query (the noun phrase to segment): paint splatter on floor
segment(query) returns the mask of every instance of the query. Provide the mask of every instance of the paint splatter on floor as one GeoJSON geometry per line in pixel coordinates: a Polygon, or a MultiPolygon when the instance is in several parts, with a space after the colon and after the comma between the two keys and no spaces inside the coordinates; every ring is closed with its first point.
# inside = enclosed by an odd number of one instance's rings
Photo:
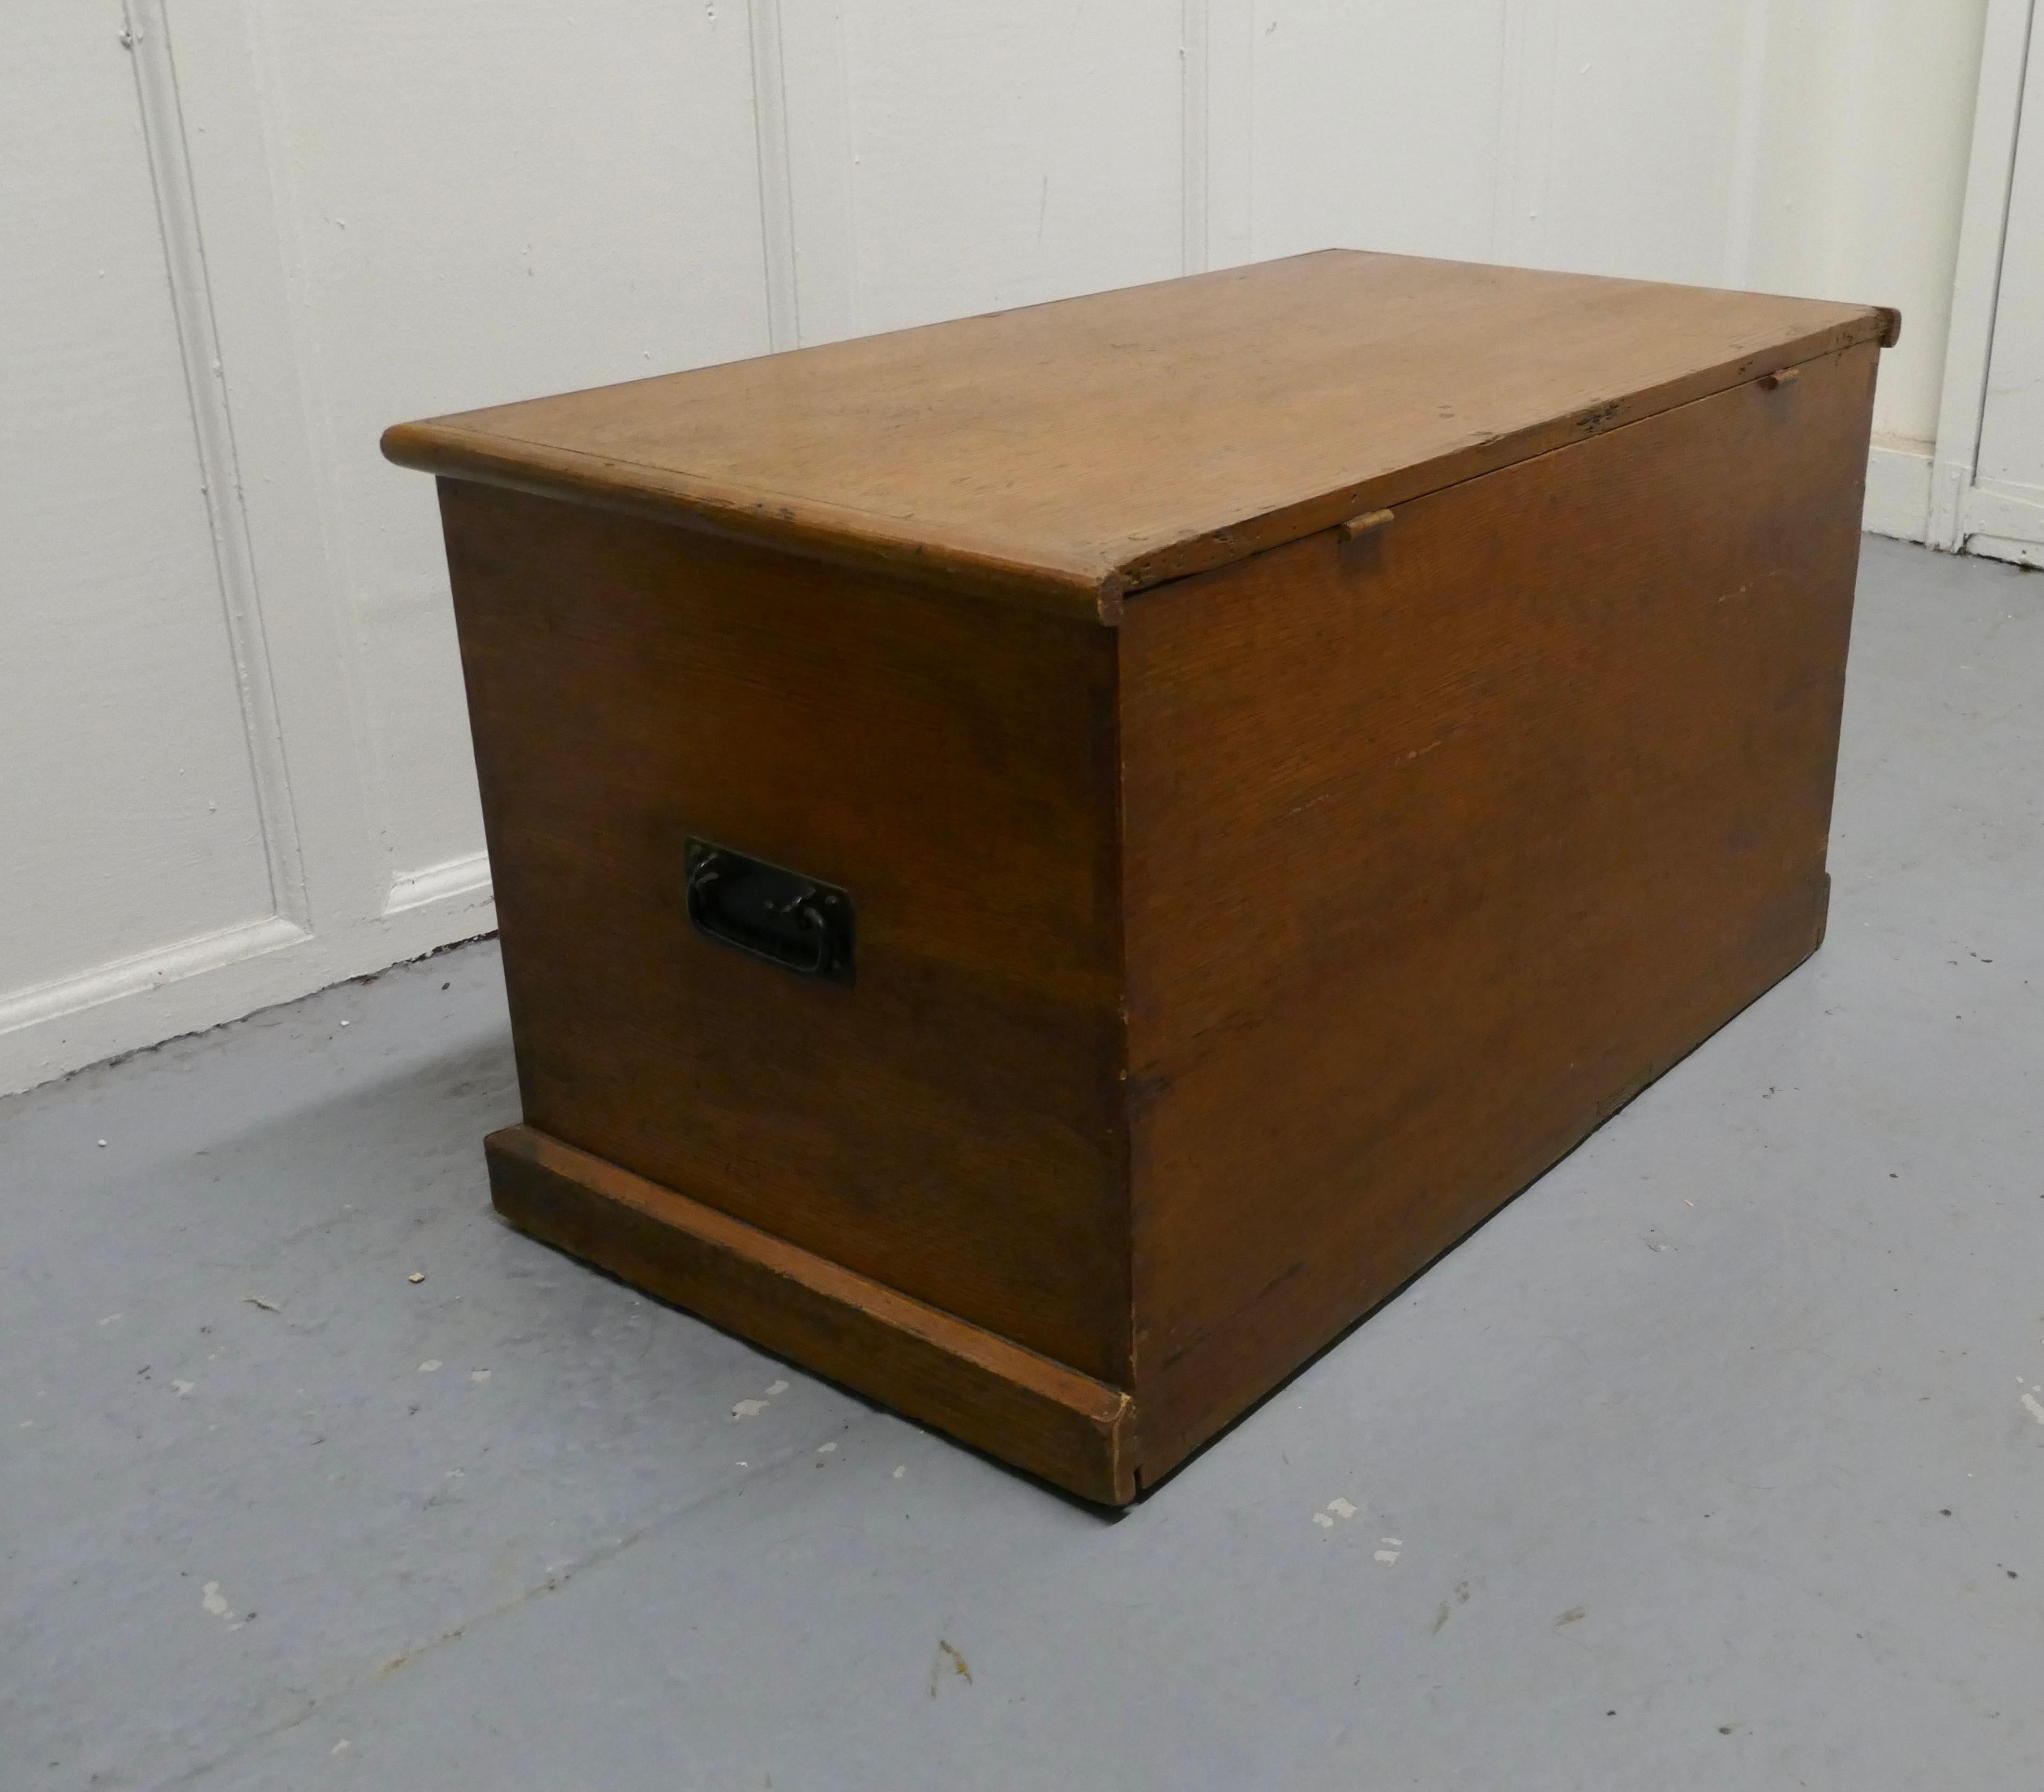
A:
{"type": "Polygon", "coordinates": [[[933,1698],[937,1696],[939,1685],[954,1676],[962,1679],[968,1685],[973,1684],[973,1678],[969,1666],[962,1653],[945,1640],[939,1639],[932,1668],[929,1685],[929,1696],[933,1698]]]}

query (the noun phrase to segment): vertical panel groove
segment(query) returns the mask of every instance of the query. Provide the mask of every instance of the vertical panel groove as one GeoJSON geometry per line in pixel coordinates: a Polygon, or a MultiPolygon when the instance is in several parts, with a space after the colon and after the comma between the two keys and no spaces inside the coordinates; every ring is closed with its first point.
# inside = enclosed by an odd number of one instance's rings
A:
{"type": "Polygon", "coordinates": [[[1749,279],[1760,178],[1760,145],[1765,97],[1771,20],[1771,0],[1746,0],[1736,115],[1731,150],[1721,282],[1728,287],[1743,287],[1749,279]]]}
{"type": "Polygon", "coordinates": [[[2013,122],[2008,152],[2008,177],[2001,196],[1992,279],[1989,283],[1985,322],[1986,350],[1979,394],[1972,418],[1971,476],[1977,479],[1993,368],[1993,341],[1999,317],[2008,238],[2013,213],[2019,156],[2023,147],[2022,129],[2031,55],[2034,11],[2033,5],[2025,19],[2021,52],[2017,58],[2013,122]]]}
{"type": "Polygon", "coordinates": [[[855,171],[858,158],[854,111],[851,48],[842,0],[812,0],[812,4],[782,10],[782,115],[786,149],[797,340],[805,345],[838,340],[862,333],[864,313],[859,283],[855,171]]]}
{"type": "Polygon", "coordinates": [[[1554,63],[1557,53],[1559,0],[1507,0],[1504,19],[1504,43],[1501,64],[1496,176],[1493,202],[1492,252],[1495,260],[1535,266],[1545,263],[1548,237],[1547,197],[1554,116],[1554,63]]]}
{"type": "Polygon", "coordinates": [[[788,122],[783,64],[780,0],[749,0],[748,11],[753,102],[770,348],[776,352],[794,348],[800,342],[795,265],[794,223],[788,142],[788,122]]]}
{"type": "Polygon", "coordinates": [[[1928,544],[1948,552],[1962,552],[1967,535],[1965,503],[1975,474],[1984,427],[1989,367],[2033,29],[2033,0],[1989,0],[1954,283],[1934,456],[1928,544]]]}
{"type": "Polygon", "coordinates": [[[263,841],[272,903],[278,914],[302,928],[310,925],[305,870],[282,730],[275,701],[273,680],[232,429],[167,22],[162,0],[123,0],[126,44],[133,57],[142,129],[151,170],[170,294],[178,333],[223,612],[235,663],[236,680],[263,841]]]}
{"type": "Polygon", "coordinates": [[[1208,0],[1181,0],[1181,67],[1182,201],[1182,271],[1188,275],[1204,271],[1209,265],[1208,74],[1208,0]]]}
{"type": "Polygon", "coordinates": [[[1204,195],[1203,248],[1206,267],[1224,267],[1243,264],[1253,260],[1252,215],[1255,42],[1254,0],[1205,0],[1201,11],[1204,67],[1200,83],[1204,98],[1201,151],[1204,195]]]}

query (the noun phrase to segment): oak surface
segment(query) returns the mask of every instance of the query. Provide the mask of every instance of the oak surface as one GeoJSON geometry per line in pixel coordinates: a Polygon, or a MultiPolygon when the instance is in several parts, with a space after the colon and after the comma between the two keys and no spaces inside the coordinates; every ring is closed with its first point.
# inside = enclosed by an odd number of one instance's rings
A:
{"type": "Polygon", "coordinates": [[[1871,345],[1808,364],[1795,386],[1749,385],[1400,507],[1387,526],[1347,543],[1332,533],[1188,582],[1167,600],[1133,603],[1120,633],[1137,1388],[1143,1475],[1151,1479],[1554,1162],[1610,1113],[1815,950],[1826,914],[1825,859],[1876,351],[1871,345]]]}
{"type": "Polygon", "coordinates": [[[397,430],[392,452],[437,469],[525,1120],[489,1144],[494,1198],[516,1225],[1091,1499],[1121,1503],[1158,1480],[1815,948],[1827,913],[1826,850],[1877,348],[1895,325],[1881,310],[1339,254],[1290,261],[397,430]],[[693,839],[829,883],[856,909],[853,963],[836,983],[732,950],[690,926],[685,878],[693,839]]]}
{"type": "Polygon", "coordinates": [[[1872,307],[1343,251],[1331,251],[399,426],[386,435],[385,452],[408,466],[679,518],[853,565],[889,567],[1112,621],[1125,593],[1224,563],[1854,343],[1893,339],[1895,313],[1872,307]]]}
{"type": "Polygon", "coordinates": [[[521,1125],[491,1135],[485,1145],[496,1205],[513,1224],[660,1297],[909,1412],[1101,1504],[1123,1505],[1135,1495],[1129,1396],[669,1190],[521,1125]]]}
{"type": "Polygon", "coordinates": [[[533,1127],[1093,1375],[1122,1377],[1128,1356],[1128,1228],[1121,1121],[1112,633],[998,606],[975,606],[628,516],[448,481],[443,506],[525,1119],[533,1127]],[[849,987],[795,975],[704,940],[686,918],[685,854],[693,835],[848,889],[858,906],[855,982],[849,987]]]}

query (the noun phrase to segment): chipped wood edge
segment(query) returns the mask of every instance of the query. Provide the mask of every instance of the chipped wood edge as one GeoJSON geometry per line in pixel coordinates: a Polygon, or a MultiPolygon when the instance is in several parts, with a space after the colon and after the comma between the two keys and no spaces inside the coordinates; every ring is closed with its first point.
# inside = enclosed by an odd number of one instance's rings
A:
{"type": "Polygon", "coordinates": [[[747,1339],[1097,1504],[1122,1506],[1135,1498],[1134,1405],[1128,1394],[530,1127],[519,1125],[491,1134],[484,1144],[496,1208],[517,1229],[747,1339]]]}

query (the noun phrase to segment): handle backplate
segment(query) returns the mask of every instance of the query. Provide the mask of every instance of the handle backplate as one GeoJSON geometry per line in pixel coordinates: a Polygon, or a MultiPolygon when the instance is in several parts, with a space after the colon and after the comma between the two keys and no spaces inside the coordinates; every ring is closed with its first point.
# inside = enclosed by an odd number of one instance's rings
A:
{"type": "Polygon", "coordinates": [[[837,886],[703,840],[691,837],[686,843],[686,903],[690,923],[702,936],[800,975],[849,986],[852,983],[856,917],[850,894],[837,886]]]}

